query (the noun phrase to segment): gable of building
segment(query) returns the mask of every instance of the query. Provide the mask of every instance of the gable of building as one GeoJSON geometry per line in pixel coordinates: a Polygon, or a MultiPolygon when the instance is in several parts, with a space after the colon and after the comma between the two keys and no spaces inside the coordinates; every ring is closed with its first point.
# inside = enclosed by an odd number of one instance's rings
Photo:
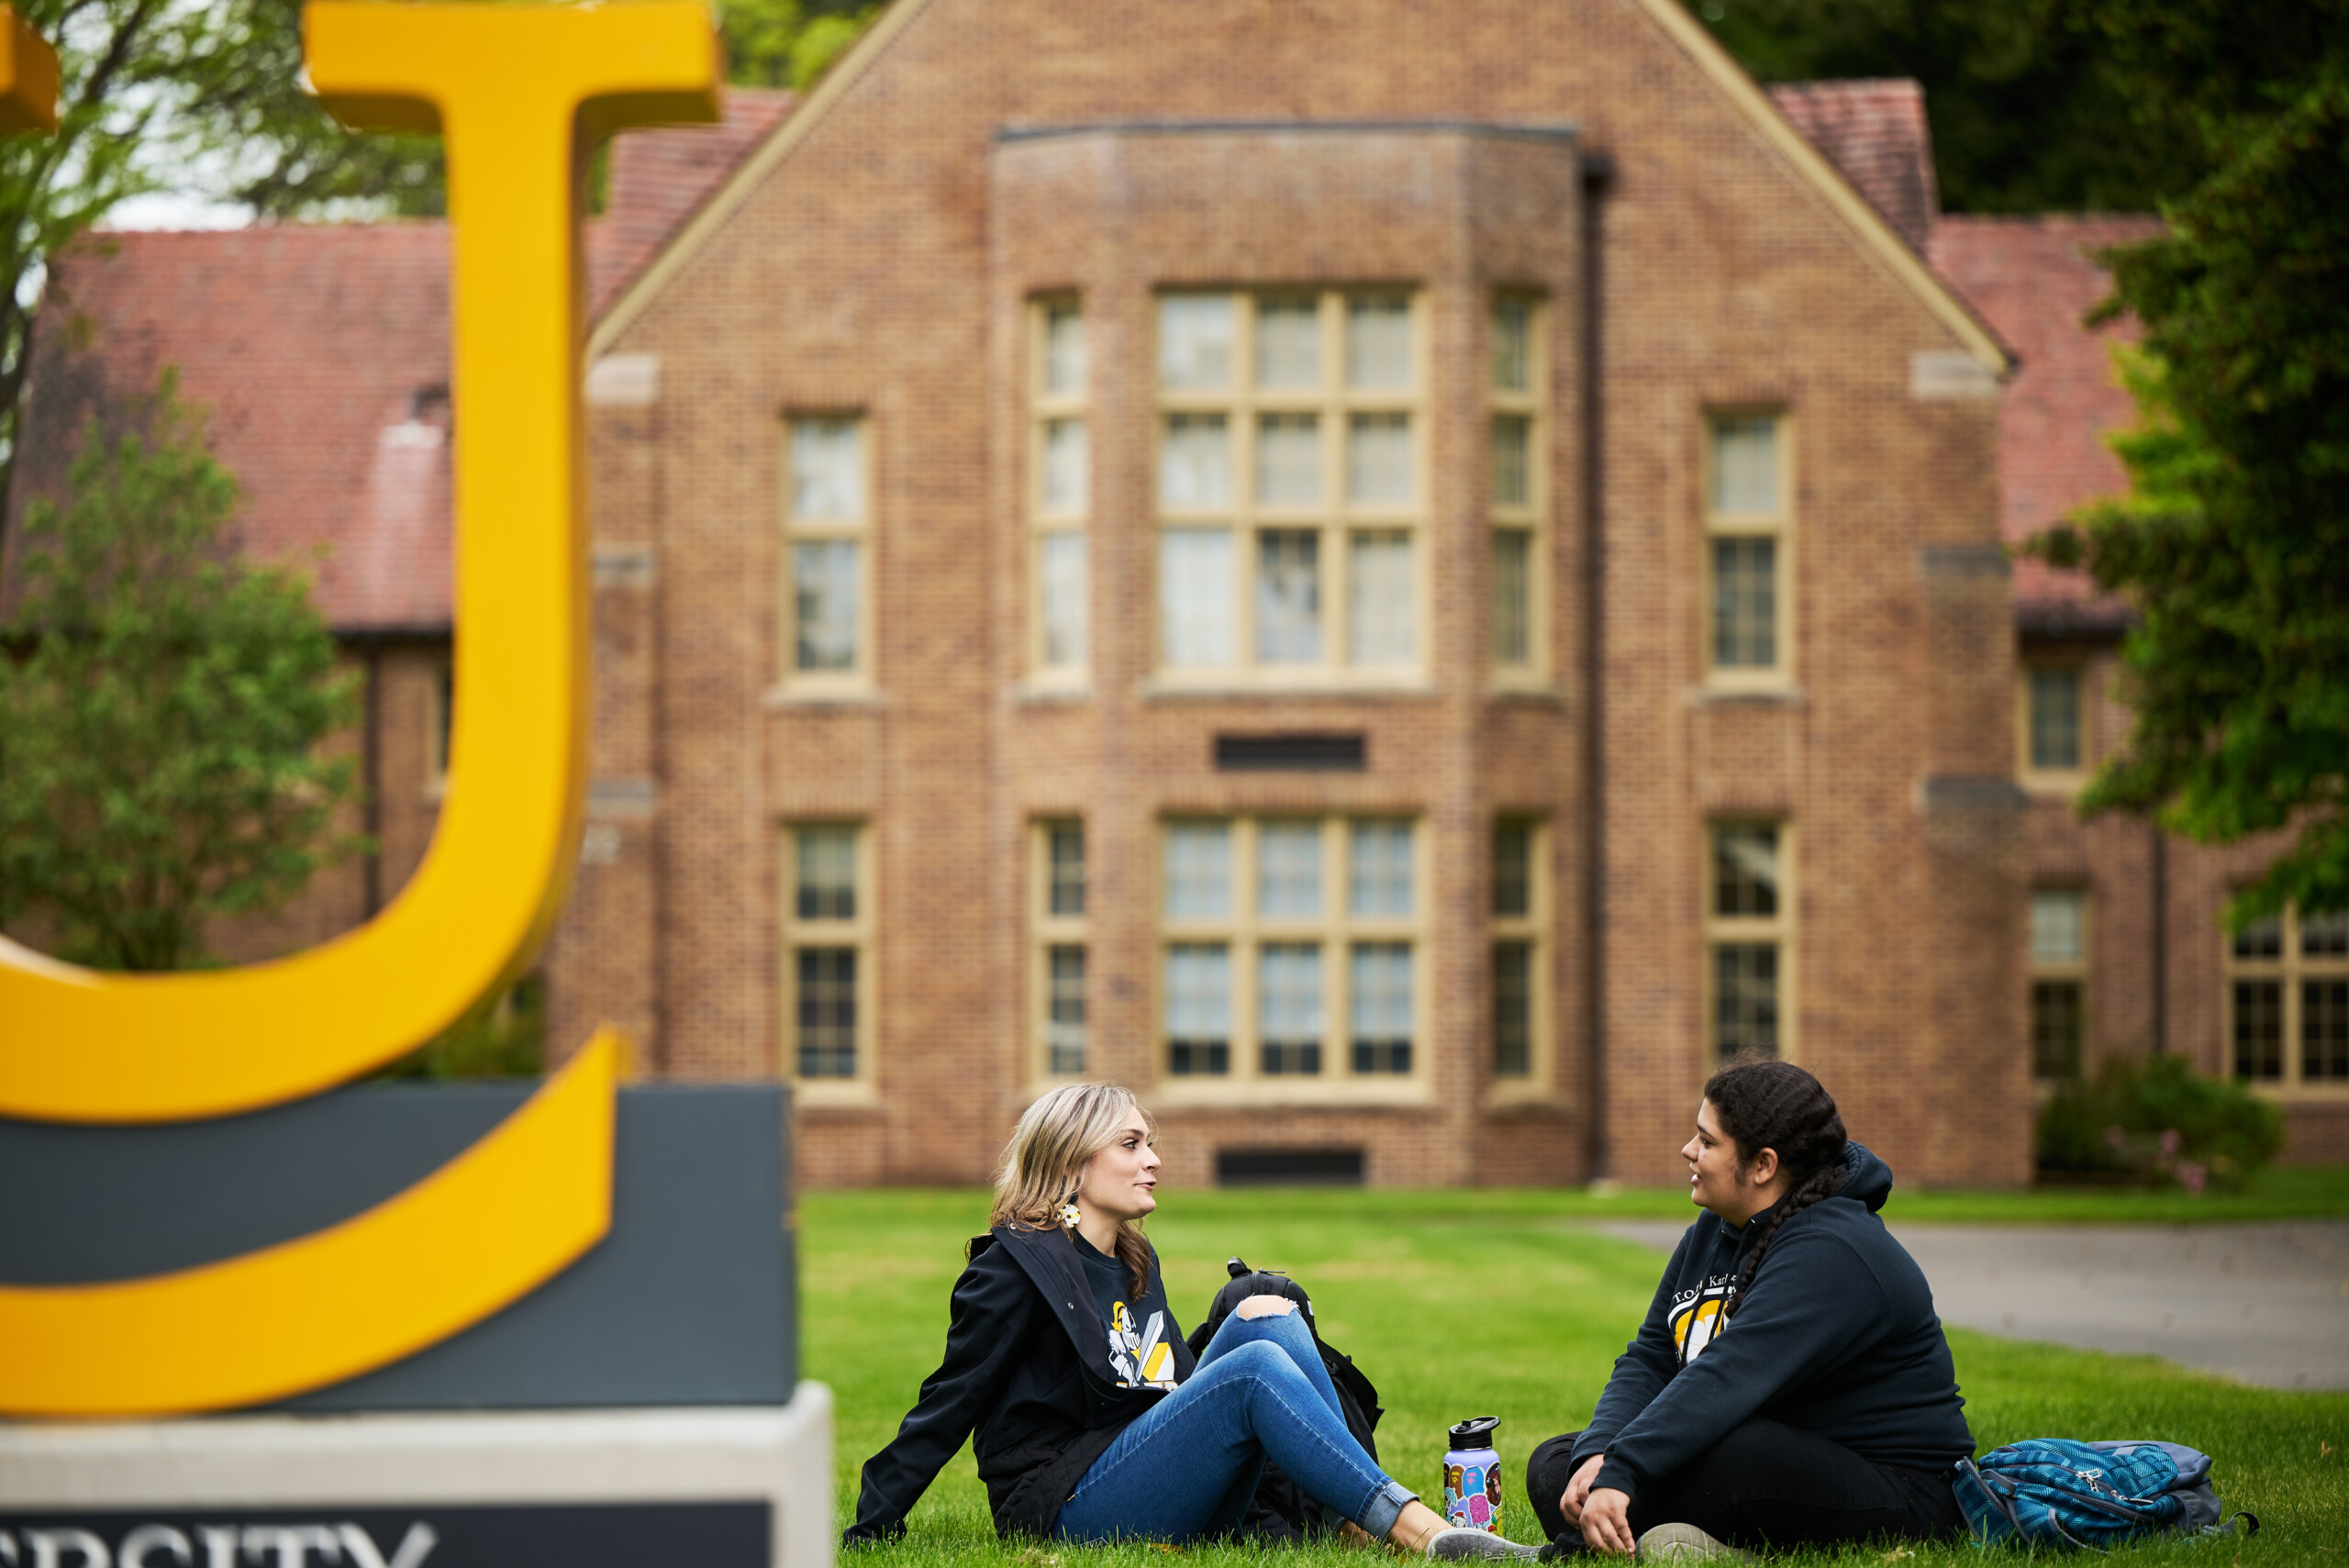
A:
{"type": "MultiPolygon", "coordinates": [[[[956,96],[995,106],[997,129],[1036,117],[1060,124],[1237,117],[1268,121],[1467,116],[1501,121],[1575,119],[1591,147],[1609,152],[1609,98],[1664,90],[1682,99],[1693,119],[1722,114],[1767,148],[1778,170],[1991,376],[2007,374],[2009,356],[1968,305],[1922,261],[1917,221],[1931,206],[1929,161],[1923,180],[1865,161],[1857,175],[1840,169],[1674,0],[1611,0],[1602,8],[1497,4],[1457,12],[1374,4],[1289,7],[1269,15],[1260,6],[1099,4],[1076,14],[972,0],[896,0],[788,119],[754,150],[603,315],[590,341],[594,356],[613,350],[795,154],[852,102],[905,125],[937,83],[941,60],[962,60],[972,77],[956,96]],[[1085,72],[1086,60],[1118,57],[1136,36],[1151,37],[1156,57],[1150,71],[1085,72]],[[1380,58],[1367,61],[1349,33],[1377,33],[1380,58]],[[1328,64],[1350,48],[1354,53],[1342,72],[1328,64]]],[[[1901,122],[1898,84],[1887,91],[1800,106],[1811,131],[1853,149],[1898,139],[1862,130],[1901,122]]]]}

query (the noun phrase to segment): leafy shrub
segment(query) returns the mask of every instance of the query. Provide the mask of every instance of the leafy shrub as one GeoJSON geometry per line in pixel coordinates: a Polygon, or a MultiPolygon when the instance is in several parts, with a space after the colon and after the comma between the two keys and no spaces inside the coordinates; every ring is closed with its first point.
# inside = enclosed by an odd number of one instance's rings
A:
{"type": "Polygon", "coordinates": [[[2037,1159],[2042,1173],[2136,1182],[2144,1184],[2233,1190],[2282,1151],[2284,1138],[2280,1110],[2230,1078],[2199,1076],[2181,1056],[2165,1054],[2134,1060],[2109,1059],[2096,1079],[2065,1084],[2042,1111],[2037,1129],[2037,1159]]]}
{"type": "Polygon", "coordinates": [[[434,1040],[382,1072],[384,1078],[435,1080],[537,1076],[543,1068],[544,987],[542,976],[533,972],[505,993],[469,1014],[434,1040]]]}

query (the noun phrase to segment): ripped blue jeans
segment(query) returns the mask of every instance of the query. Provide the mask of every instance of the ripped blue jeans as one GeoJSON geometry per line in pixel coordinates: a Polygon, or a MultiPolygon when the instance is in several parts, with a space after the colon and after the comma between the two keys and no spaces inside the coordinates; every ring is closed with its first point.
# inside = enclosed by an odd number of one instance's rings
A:
{"type": "Polygon", "coordinates": [[[1268,1456],[1309,1496],[1360,1525],[1375,1540],[1385,1537],[1414,1494],[1386,1475],[1349,1432],[1334,1389],[1299,1311],[1245,1319],[1233,1313],[1219,1328],[1189,1379],[1126,1428],[1085,1473],[1058,1516],[1055,1536],[1078,1544],[1141,1538],[1178,1542],[1229,1534],[1243,1520],[1268,1456]]]}

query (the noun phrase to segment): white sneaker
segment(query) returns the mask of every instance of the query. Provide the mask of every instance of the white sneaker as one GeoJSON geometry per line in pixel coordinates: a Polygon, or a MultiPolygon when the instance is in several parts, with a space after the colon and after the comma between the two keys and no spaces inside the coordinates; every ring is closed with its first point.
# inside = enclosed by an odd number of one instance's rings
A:
{"type": "Polygon", "coordinates": [[[1434,1532],[1428,1540],[1424,1554],[1431,1559],[1453,1561],[1471,1560],[1538,1559],[1541,1548],[1511,1541],[1497,1534],[1472,1526],[1452,1526],[1434,1532]]]}
{"type": "Polygon", "coordinates": [[[1684,1523],[1667,1523],[1655,1526],[1640,1537],[1636,1544],[1636,1557],[1642,1562],[1753,1562],[1750,1554],[1720,1541],[1696,1526],[1684,1523]]]}

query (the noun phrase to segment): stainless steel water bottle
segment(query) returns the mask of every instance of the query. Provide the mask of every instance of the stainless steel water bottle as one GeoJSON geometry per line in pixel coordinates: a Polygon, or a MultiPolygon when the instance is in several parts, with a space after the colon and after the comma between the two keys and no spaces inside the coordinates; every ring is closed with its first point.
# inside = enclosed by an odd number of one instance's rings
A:
{"type": "Polygon", "coordinates": [[[1502,1530],[1498,1455],[1492,1442],[1497,1427],[1497,1417],[1480,1417],[1465,1420],[1449,1429],[1449,1450],[1442,1458],[1444,1505],[1448,1525],[1469,1526],[1497,1534],[1502,1530]]]}

